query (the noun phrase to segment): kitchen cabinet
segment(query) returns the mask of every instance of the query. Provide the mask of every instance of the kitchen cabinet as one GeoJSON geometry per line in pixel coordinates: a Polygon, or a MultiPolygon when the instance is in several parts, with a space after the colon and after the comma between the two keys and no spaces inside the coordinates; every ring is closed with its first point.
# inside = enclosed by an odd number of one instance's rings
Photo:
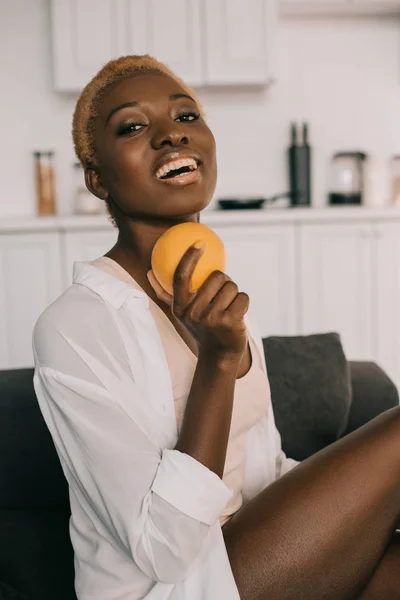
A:
{"type": "Polygon", "coordinates": [[[164,62],[190,85],[266,84],[271,74],[272,46],[275,23],[276,0],[161,0],[51,0],[51,15],[54,81],[55,90],[79,92],[107,60],[123,55],[147,53],[164,62]]]}
{"type": "Polygon", "coordinates": [[[59,241],[59,236],[57,232],[31,233],[0,235],[0,369],[17,368],[32,366],[32,333],[35,322],[43,310],[62,292],[61,269],[59,241]]]}
{"type": "Polygon", "coordinates": [[[324,15],[328,16],[379,15],[400,15],[400,0],[279,0],[279,10],[281,14],[291,16],[313,16],[324,15]]]}
{"type": "Polygon", "coordinates": [[[394,380],[400,390],[400,221],[391,223],[377,223],[376,232],[377,247],[376,251],[377,279],[375,291],[376,305],[377,331],[378,331],[376,356],[380,365],[384,365],[387,372],[394,380]]]}
{"type": "Polygon", "coordinates": [[[275,30],[275,3],[268,0],[252,0],[244,2],[243,0],[205,0],[206,72],[207,84],[265,84],[270,76],[268,61],[272,55],[273,38],[275,30]]]}
{"type": "Polygon", "coordinates": [[[171,0],[167,2],[159,0],[52,0],[52,35],[54,54],[54,80],[56,89],[62,91],[79,91],[109,59],[128,54],[151,54],[169,65],[174,71],[191,85],[201,85],[204,80],[201,57],[201,43],[200,0],[171,0]]]}
{"type": "Polygon", "coordinates": [[[62,234],[63,263],[64,285],[66,287],[72,283],[73,269],[74,262],[90,261],[100,257],[110,250],[116,243],[118,234],[116,228],[108,227],[103,230],[95,231],[86,230],[74,231],[67,231],[62,234]]]}
{"type": "Polygon", "coordinates": [[[340,333],[346,354],[354,359],[370,359],[374,354],[373,275],[373,248],[374,244],[373,225],[368,223],[306,224],[300,226],[299,267],[301,314],[300,332],[306,334],[330,331],[335,331],[340,333]]]}
{"type": "Polygon", "coordinates": [[[292,335],[296,332],[296,305],[295,272],[295,225],[275,226],[246,227],[242,226],[225,228],[214,228],[224,243],[227,255],[227,273],[239,286],[240,290],[245,292],[250,296],[251,304],[251,309],[257,321],[260,332],[264,337],[275,334],[292,335]]]}
{"type": "MultiPolygon", "coordinates": [[[[340,334],[348,359],[375,360],[400,386],[400,209],[336,208],[251,211],[205,211],[201,220],[219,234],[225,245],[228,259],[227,272],[250,297],[252,310],[262,335],[296,335],[336,331],[340,334]]],[[[116,242],[117,232],[104,215],[93,217],[57,217],[17,220],[9,224],[0,220],[0,368],[14,368],[32,365],[31,338],[33,324],[45,307],[71,283],[73,263],[97,258],[109,250],[116,242]]]]}
{"type": "Polygon", "coordinates": [[[202,85],[205,80],[202,57],[201,0],[128,0],[127,7],[127,35],[126,54],[149,54],[164,62],[188,84],[194,86],[202,85]]]}
{"type": "Polygon", "coordinates": [[[55,89],[62,91],[77,91],[83,88],[101,67],[109,60],[117,57],[126,53],[124,36],[119,33],[124,31],[124,0],[51,0],[51,19],[53,62],[53,73],[55,89]]]}

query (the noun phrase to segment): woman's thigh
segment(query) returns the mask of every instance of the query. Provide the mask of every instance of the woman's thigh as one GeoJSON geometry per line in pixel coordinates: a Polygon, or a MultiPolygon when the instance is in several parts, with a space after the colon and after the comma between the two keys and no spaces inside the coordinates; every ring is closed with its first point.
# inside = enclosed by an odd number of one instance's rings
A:
{"type": "Polygon", "coordinates": [[[382,559],[374,573],[371,580],[364,591],[360,596],[360,600],[400,600],[400,534],[396,533],[382,559]]]}
{"type": "Polygon", "coordinates": [[[357,598],[371,578],[386,550],[400,515],[400,407],[383,414],[369,424],[303,462],[292,471],[273,483],[237,513],[224,527],[223,533],[234,576],[243,600],[344,600],[357,598]]]}

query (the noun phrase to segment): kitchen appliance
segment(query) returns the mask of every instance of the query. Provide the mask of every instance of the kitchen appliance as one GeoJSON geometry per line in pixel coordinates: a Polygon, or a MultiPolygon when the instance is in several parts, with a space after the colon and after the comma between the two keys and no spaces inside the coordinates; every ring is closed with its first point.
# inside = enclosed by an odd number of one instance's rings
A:
{"type": "Polygon", "coordinates": [[[334,154],[331,161],[329,205],[359,205],[363,203],[365,168],[365,163],[367,156],[364,152],[358,151],[346,152],[339,152],[334,154]]]}

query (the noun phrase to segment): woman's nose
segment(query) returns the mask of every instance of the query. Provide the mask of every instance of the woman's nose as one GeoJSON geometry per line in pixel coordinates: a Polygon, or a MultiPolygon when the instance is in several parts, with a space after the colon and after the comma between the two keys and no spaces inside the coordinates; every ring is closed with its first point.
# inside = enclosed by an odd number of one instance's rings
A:
{"type": "Polygon", "coordinates": [[[183,132],[181,124],[174,122],[167,125],[159,126],[154,134],[152,140],[152,146],[156,149],[167,146],[175,147],[183,144],[188,144],[189,140],[187,133],[183,132]]]}

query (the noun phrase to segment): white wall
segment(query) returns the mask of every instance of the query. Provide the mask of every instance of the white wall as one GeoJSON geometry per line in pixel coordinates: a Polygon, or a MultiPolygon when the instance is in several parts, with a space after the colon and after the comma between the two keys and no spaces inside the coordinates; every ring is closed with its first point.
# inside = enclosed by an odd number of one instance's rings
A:
{"type": "MultiPolygon", "coordinates": [[[[286,20],[280,23],[278,34],[278,54],[276,64],[277,82],[266,91],[244,90],[202,90],[200,94],[219,145],[219,194],[255,194],[270,195],[287,189],[286,150],[289,140],[289,124],[292,119],[305,119],[310,122],[313,151],[314,204],[319,205],[325,203],[329,158],[336,149],[362,149],[384,160],[400,150],[400,24],[397,20],[358,19],[354,20],[286,20]]],[[[0,148],[0,217],[35,214],[32,150],[51,148],[57,151],[57,181],[59,209],[61,213],[71,212],[73,195],[72,164],[74,159],[70,135],[70,124],[75,98],[52,92],[48,0],[0,0],[0,130],[2,137],[0,148]]]]}

